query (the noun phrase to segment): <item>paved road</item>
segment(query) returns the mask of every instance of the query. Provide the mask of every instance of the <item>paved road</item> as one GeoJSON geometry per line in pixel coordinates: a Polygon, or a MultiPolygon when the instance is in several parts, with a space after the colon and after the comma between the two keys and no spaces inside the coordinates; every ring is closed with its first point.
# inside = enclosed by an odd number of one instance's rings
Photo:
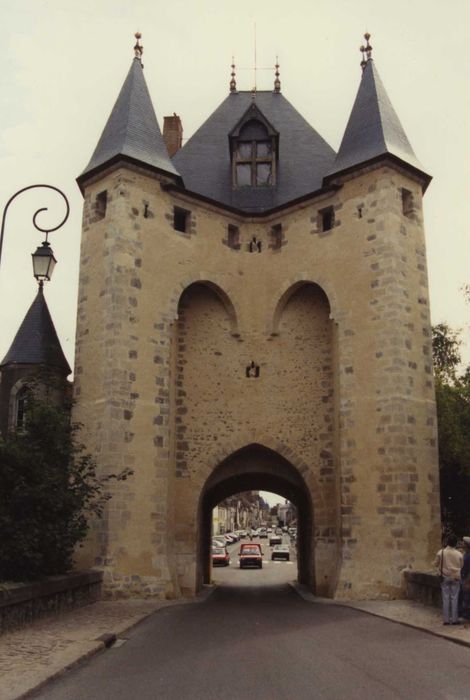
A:
{"type": "Polygon", "coordinates": [[[204,603],[166,608],[149,618],[132,631],[124,644],[102,653],[47,687],[37,697],[49,700],[202,700],[385,700],[401,698],[408,700],[468,700],[470,696],[470,650],[445,641],[422,632],[350,609],[304,602],[287,584],[239,586],[224,584],[204,603]]]}

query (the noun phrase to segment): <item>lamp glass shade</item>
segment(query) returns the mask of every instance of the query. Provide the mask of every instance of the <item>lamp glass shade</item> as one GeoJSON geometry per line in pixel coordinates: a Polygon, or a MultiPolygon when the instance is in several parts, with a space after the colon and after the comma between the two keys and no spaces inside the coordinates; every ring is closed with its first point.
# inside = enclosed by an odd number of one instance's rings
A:
{"type": "Polygon", "coordinates": [[[50,280],[51,278],[54,267],[57,261],[56,260],[48,242],[44,241],[36,250],[32,255],[33,267],[33,274],[38,281],[43,280],[50,280]]]}

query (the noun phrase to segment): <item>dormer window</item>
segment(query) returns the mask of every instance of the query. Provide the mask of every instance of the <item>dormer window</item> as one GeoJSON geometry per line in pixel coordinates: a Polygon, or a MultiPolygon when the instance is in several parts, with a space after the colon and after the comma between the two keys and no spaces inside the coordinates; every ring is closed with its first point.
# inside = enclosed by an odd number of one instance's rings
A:
{"type": "Polygon", "coordinates": [[[278,134],[264,118],[259,111],[256,106],[252,106],[230,136],[232,167],[232,178],[233,186],[237,188],[252,187],[269,187],[276,184],[276,167],[278,140],[278,134]]]}
{"type": "Polygon", "coordinates": [[[236,184],[238,187],[251,186],[268,186],[273,184],[273,175],[274,171],[273,162],[273,148],[272,144],[268,139],[268,135],[266,130],[262,124],[258,123],[250,123],[241,132],[235,155],[235,166],[236,184]],[[259,137],[249,139],[250,135],[259,137]]]}

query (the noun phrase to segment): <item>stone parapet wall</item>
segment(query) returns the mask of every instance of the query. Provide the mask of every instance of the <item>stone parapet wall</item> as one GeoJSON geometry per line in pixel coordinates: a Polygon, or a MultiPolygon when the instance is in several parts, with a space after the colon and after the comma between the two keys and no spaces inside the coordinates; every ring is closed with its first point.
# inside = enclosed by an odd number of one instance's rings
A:
{"type": "Polygon", "coordinates": [[[404,574],[406,598],[418,601],[425,604],[440,607],[442,604],[440,581],[438,574],[413,571],[405,571],[404,574]]]}
{"type": "Polygon", "coordinates": [[[40,619],[94,602],[101,598],[101,589],[103,574],[99,571],[75,572],[61,576],[48,577],[40,581],[17,585],[13,587],[0,587],[0,634],[26,625],[40,619]]]}

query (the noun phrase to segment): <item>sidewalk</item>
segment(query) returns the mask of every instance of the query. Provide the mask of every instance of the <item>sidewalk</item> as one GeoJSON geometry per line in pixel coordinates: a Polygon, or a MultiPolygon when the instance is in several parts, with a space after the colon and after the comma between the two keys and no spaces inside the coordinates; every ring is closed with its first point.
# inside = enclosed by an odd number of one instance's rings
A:
{"type": "Polygon", "coordinates": [[[135,600],[99,601],[71,611],[60,616],[47,618],[20,629],[0,636],[0,700],[15,700],[25,697],[30,693],[80,661],[103,650],[116,639],[122,637],[135,625],[160,609],[171,605],[192,604],[205,600],[212,589],[196,598],[170,601],[156,600],[135,600]]]}
{"type": "Polygon", "coordinates": [[[425,605],[411,600],[395,600],[345,601],[322,598],[317,597],[296,584],[292,584],[294,588],[302,598],[308,602],[327,605],[338,605],[355,609],[408,626],[413,627],[462,645],[470,647],[470,621],[457,626],[444,626],[442,620],[442,614],[439,608],[425,605]]]}
{"type": "MultiPolygon", "coordinates": [[[[107,643],[125,636],[131,627],[163,607],[200,602],[206,599],[214,589],[209,588],[197,599],[169,601],[139,600],[101,601],[69,612],[59,617],[49,618],[0,637],[0,700],[18,700],[85,658],[105,649],[107,643]],[[105,634],[104,640],[98,639],[105,634]]],[[[404,624],[470,647],[470,623],[459,626],[442,626],[440,610],[411,601],[404,600],[388,601],[334,601],[317,597],[293,583],[293,587],[306,601],[324,605],[342,605],[404,624]]]]}

